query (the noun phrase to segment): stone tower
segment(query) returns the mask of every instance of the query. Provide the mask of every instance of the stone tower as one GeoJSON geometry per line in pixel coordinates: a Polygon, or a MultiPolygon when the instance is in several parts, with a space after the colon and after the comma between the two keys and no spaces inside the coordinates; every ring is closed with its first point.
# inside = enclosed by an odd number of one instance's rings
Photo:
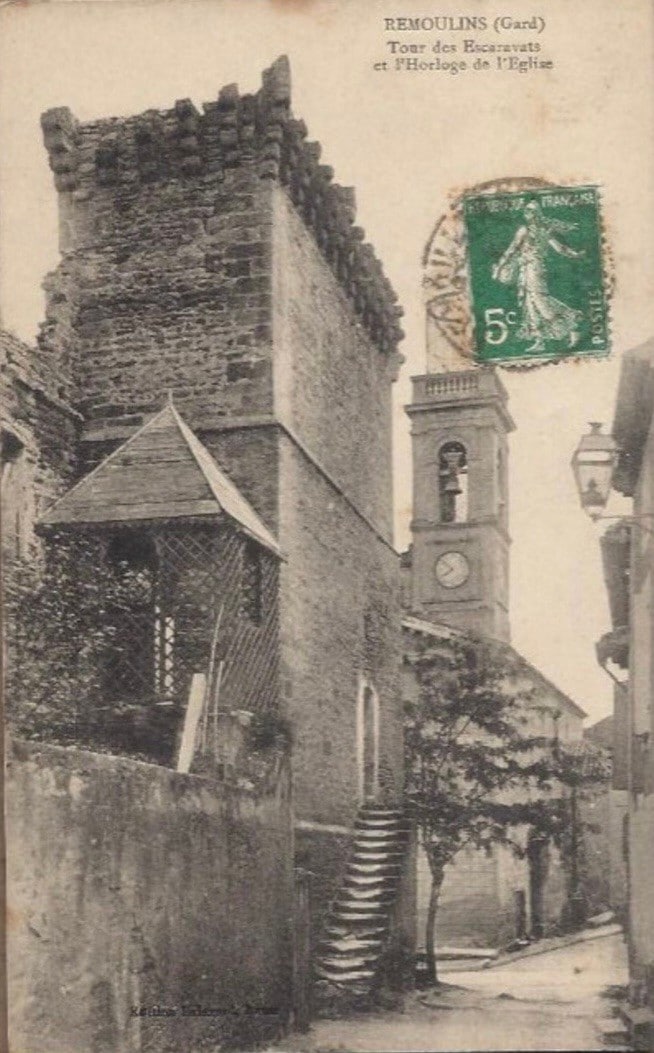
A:
{"type": "Polygon", "coordinates": [[[282,58],[264,73],[260,91],[242,96],[232,84],[199,111],[186,99],[167,111],[78,123],[67,108],[48,111],[41,122],[59,196],[62,260],[46,281],[47,315],[38,342],[66,374],[66,394],[82,417],[78,468],[82,474],[135,431],[171,392],[181,415],[276,536],[285,559],[280,579],[281,695],[293,732],[294,796],[301,850],[308,865],[332,884],[339,879],[357,809],[365,798],[396,802],[403,784],[398,565],[392,542],[391,449],[391,390],[399,368],[400,308],[371,246],[355,223],[354,191],[335,184],[303,122],[291,116],[289,63],[282,58]]]}
{"type": "Polygon", "coordinates": [[[413,400],[406,410],[411,418],[413,453],[413,504],[410,609],[432,620],[504,640],[509,640],[508,590],[509,564],[508,504],[508,433],[514,426],[506,408],[507,394],[494,369],[477,369],[413,377],[413,400]]]}
{"type": "Polygon", "coordinates": [[[470,307],[460,201],[454,201],[438,221],[425,248],[423,282],[426,325],[427,374],[413,378],[412,403],[406,408],[411,421],[413,460],[413,501],[412,546],[402,562],[405,570],[404,604],[413,612],[431,620],[509,641],[509,551],[508,434],[515,428],[507,408],[507,393],[494,368],[475,368],[473,356],[474,333],[470,307]]]}

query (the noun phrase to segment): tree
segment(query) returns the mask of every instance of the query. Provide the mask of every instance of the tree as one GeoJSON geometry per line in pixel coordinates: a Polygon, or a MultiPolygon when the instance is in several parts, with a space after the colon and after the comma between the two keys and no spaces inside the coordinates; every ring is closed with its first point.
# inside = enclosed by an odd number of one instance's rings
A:
{"type": "Polygon", "coordinates": [[[533,689],[521,687],[525,679],[519,656],[505,645],[468,634],[458,634],[445,641],[421,635],[408,659],[415,676],[415,698],[405,704],[405,740],[408,801],[432,875],[426,930],[427,975],[430,982],[437,983],[434,943],[437,909],[446,867],[465,846],[488,850],[502,842],[520,854],[525,854],[525,828],[563,845],[569,825],[571,784],[578,789],[589,780],[583,764],[573,764],[555,734],[549,737],[529,731],[536,711],[548,708],[534,705],[533,689]]]}
{"type": "Polygon", "coordinates": [[[174,746],[178,715],[176,709],[139,704],[138,700],[106,700],[107,679],[115,674],[116,661],[124,646],[124,637],[116,630],[123,620],[127,624],[137,590],[136,574],[117,574],[104,556],[104,544],[97,536],[64,534],[50,536],[37,563],[15,566],[5,597],[7,667],[5,685],[7,719],[13,733],[28,739],[46,740],[65,745],[73,743],[162,763],[168,762],[174,746]]]}
{"type": "Polygon", "coordinates": [[[583,740],[562,743],[556,733],[542,753],[539,777],[539,795],[525,804],[523,811],[537,837],[552,843],[558,848],[568,881],[567,895],[561,922],[564,929],[577,930],[585,923],[587,915],[585,834],[598,828],[584,817],[584,804],[592,800],[609,782],[611,771],[610,755],[607,750],[583,740]]]}

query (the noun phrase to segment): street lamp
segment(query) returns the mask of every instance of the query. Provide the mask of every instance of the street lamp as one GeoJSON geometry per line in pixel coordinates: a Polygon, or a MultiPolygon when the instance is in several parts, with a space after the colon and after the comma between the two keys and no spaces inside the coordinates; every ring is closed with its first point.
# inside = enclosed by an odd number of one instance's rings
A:
{"type": "Polygon", "coordinates": [[[645,513],[635,516],[610,516],[602,515],[602,511],[606,506],[610,493],[613,475],[619,459],[620,448],[613,437],[602,433],[602,424],[598,422],[590,422],[590,431],[582,437],[573,455],[571,462],[582,506],[593,521],[604,520],[620,520],[629,525],[639,527],[647,533],[654,534],[651,528],[643,525],[641,519],[654,519],[654,513],[645,513]]]}
{"type": "Polygon", "coordinates": [[[590,422],[590,432],[582,437],[579,444],[572,457],[572,466],[582,506],[592,519],[598,519],[608,500],[613,474],[618,461],[619,453],[618,445],[613,437],[602,433],[602,424],[598,422],[590,422]]]}

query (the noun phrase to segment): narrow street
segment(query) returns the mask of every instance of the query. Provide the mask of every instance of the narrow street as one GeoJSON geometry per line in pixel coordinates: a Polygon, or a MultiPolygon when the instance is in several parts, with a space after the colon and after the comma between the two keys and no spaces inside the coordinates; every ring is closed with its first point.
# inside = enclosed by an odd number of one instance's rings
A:
{"type": "Polygon", "coordinates": [[[440,1051],[565,1050],[622,1050],[630,1048],[620,1041],[621,1023],[612,1013],[611,989],[627,982],[626,949],[622,935],[613,933],[483,970],[445,973],[443,986],[436,992],[416,992],[407,1002],[404,1012],[389,1011],[337,1021],[316,1021],[309,1035],[295,1036],[280,1043],[279,1049],[291,1051],[370,1053],[392,1050],[404,1053],[436,1053],[440,1051]]]}

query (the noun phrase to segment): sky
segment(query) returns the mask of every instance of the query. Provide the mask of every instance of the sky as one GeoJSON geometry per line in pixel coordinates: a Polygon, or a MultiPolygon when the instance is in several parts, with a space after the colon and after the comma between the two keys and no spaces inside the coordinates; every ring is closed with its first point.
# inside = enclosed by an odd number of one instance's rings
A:
{"type": "MultiPolygon", "coordinates": [[[[598,548],[600,530],[580,510],[569,459],[589,420],[611,421],[621,353],[651,337],[654,265],[651,252],[654,101],[652,86],[652,10],[647,0],[577,0],[541,0],[536,11],[524,0],[507,5],[484,0],[423,6],[413,0],[158,0],[142,3],[113,0],[10,4],[0,8],[0,299],[3,325],[32,342],[43,314],[42,278],[57,264],[57,200],[41,140],[39,116],[47,108],[66,104],[80,120],[170,107],[176,99],[190,97],[197,105],[215,99],[221,86],[236,81],[243,92],[258,90],[261,72],[282,52],[290,57],[294,114],[303,118],[340,184],[357,188],[358,223],[365,228],[405,309],[403,353],[407,361],[395,390],[396,545],[403,549],[409,540],[411,491],[408,422],[403,409],[410,396],[409,377],[425,371],[425,321],[421,289],[421,256],[427,241],[452,192],[495,178],[538,176],[559,185],[596,184],[601,188],[607,263],[613,285],[611,306],[613,353],[607,361],[572,362],[519,373],[502,372],[516,426],[510,450],[511,614],[513,644],[597,720],[611,711],[611,683],[596,663],[593,644],[610,626],[598,548]],[[459,42],[468,36],[480,41],[536,41],[555,68],[528,73],[375,70],[374,65],[392,60],[390,42],[459,42]],[[497,15],[529,25],[498,34],[482,32],[386,30],[384,18],[483,16],[491,28],[497,15]],[[542,33],[532,27],[534,15],[545,19],[542,33]]],[[[626,503],[616,498],[607,511],[624,512],[626,503]]]]}

